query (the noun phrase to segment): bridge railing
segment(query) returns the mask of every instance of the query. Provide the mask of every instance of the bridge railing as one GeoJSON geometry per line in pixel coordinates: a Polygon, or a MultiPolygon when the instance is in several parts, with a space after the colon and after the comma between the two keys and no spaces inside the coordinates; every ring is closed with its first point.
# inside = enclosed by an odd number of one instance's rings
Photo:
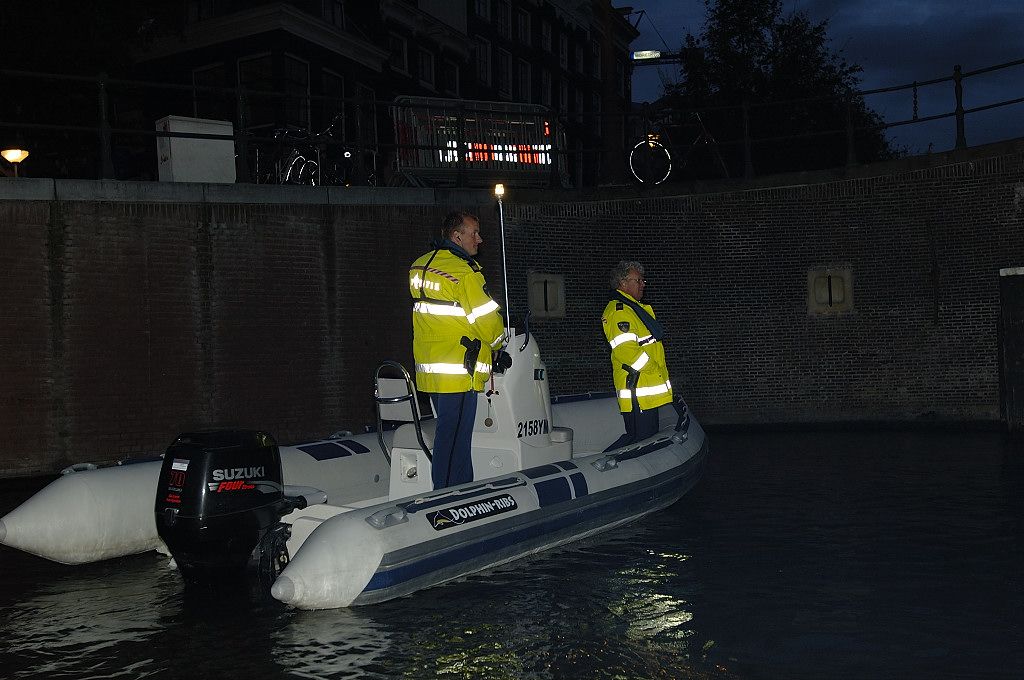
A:
{"type": "MultiPolygon", "coordinates": [[[[148,82],[111,78],[103,74],[94,77],[0,70],[0,81],[9,97],[0,108],[0,146],[26,146],[33,156],[22,174],[65,178],[156,179],[156,140],[165,137],[233,141],[237,182],[289,182],[281,165],[297,154],[316,160],[316,184],[393,184],[409,178],[400,161],[417,153],[443,159],[452,154],[451,141],[424,144],[424,137],[397,135],[395,122],[410,121],[417,97],[381,102],[370,95],[344,98],[253,89],[148,82]],[[233,124],[232,136],[155,130],[154,121],[169,115],[227,119],[233,124]]],[[[831,137],[845,138],[845,157],[806,158],[803,170],[857,163],[857,135],[950,119],[955,123],[954,149],[967,147],[968,121],[986,112],[1024,103],[1024,95],[965,105],[965,81],[1023,66],[1023,59],[964,72],[958,64],[948,76],[852,93],[845,106],[881,97],[911,100],[911,115],[867,127],[857,125],[850,114],[830,129],[784,135],[752,134],[752,122],[772,109],[793,113],[826,103],[836,106],[834,98],[816,97],[774,102],[750,101],[734,106],[674,111],[653,106],[623,113],[550,111],[551,132],[550,184],[568,186],[629,179],[627,157],[632,142],[671,120],[731,119],[736,135],[713,142],[733,159],[733,175],[757,176],[756,152],[802,140],[831,137]],[[918,103],[922,90],[939,87],[951,88],[952,109],[923,114],[918,103]]],[[[473,166],[457,153],[452,178],[444,178],[444,185],[464,186],[474,184],[473,166]]],[[[694,140],[685,135],[674,143],[684,152],[694,140]]],[[[13,174],[11,164],[0,162],[2,174],[13,174]]]]}

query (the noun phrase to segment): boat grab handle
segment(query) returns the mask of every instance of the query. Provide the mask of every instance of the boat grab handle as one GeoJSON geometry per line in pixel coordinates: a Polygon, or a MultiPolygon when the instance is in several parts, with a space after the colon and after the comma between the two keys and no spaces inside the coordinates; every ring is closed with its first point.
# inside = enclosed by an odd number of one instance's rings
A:
{"type": "Polygon", "coordinates": [[[445,499],[456,500],[462,497],[470,497],[494,491],[508,489],[519,486],[524,486],[528,483],[517,475],[501,480],[459,489],[455,489],[442,493],[421,497],[409,503],[394,506],[377,511],[366,518],[366,522],[378,530],[406,522],[409,514],[438,505],[444,505],[445,499]],[[425,507],[414,507],[422,504],[425,507]]]}
{"type": "Polygon", "coordinates": [[[682,443],[687,437],[680,437],[677,433],[672,436],[656,439],[647,443],[619,450],[594,460],[591,464],[594,468],[602,472],[617,468],[620,461],[636,458],[661,449],[673,443],[682,443]]]}

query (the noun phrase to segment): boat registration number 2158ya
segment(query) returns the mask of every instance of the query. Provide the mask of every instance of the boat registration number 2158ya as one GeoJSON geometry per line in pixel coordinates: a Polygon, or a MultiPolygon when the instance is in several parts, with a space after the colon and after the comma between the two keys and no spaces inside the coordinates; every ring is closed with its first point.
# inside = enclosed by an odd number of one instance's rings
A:
{"type": "Polygon", "coordinates": [[[536,419],[518,422],[518,429],[517,437],[521,438],[527,436],[531,436],[549,432],[549,424],[547,419],[536,419]]]}

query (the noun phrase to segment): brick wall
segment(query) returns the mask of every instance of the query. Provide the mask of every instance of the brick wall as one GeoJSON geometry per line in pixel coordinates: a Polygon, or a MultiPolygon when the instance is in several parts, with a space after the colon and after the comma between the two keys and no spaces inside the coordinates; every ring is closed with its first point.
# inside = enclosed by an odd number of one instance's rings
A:
{"type": "Polygon", "coordinates": [[[639,259],[647,268],[647,298],[665,325],[672,383],[706,421],[722,423],[896,421],[936,418],[999,420],[998,269],[1024,263],[1024,154],[1015,153],[944,162],[940,158],[921,170],[894,164],[881,175],[699,195],[598,201],[580,204],[512,204],[507,222],[515,238],[508,254],[516,265],[510,286],[523,309],[527,269],[565,274],[569,308],[565,320],[538,321],[534,325],[552,375],[553,394],[607,389],[610,369],[598,318],[607,300],[606,274],[618,259],[639,259]],[[810,317],[807,305],[807,271],[826,267],[849,267],[853,276],[854,311],[834,317],[810,317]]]}
{"type": "Polygon", "coordinates": [[[411,362],[411,327],[405,267],[426,249],[447,206],[206,205],[99,201],[0,201],[0,371],[4,386],[0,393],[0,476],[52,472],[76,461],[103,461],[163,451],[178,432],[210,426],[262,427],[286,443],[372,423],[372,372],[385,358],[411,362]]]}
{"type": "MultiPolygon", "coordinates": [[[[936,418],[998,420],[998,269],[1024,261],[1024,145],[1011,144],[985,151],[863,169],[843,177],[776,178],[776,186],[726,187],[687,196],[572,197],[552,194],[509,196],[505,206],[512,318],[523,317],[527,270],[564,274],[568,298],[567,318],[534,322],[555,394],[609,390],[610,370],[599,317],[607,298],[606,271],[621,257],[647,264],[648,298],[665,324],[672,381],[705,421],[713,423],[816,422],[936,418]],[[835,317],[811,317],[807,310],[807,271],[846,266],[853,274],[854,311],[835,317]]],[[[372,423],[372,373],[383,359],[411,360],[406,266],[424,250],[444,212],[454,205],[477,211],[483,220],[483,262],[493,293],[502,299],[500,236],[494,202],[480,195],[431,193],[432,199],[389,205],[359,205],[316,198],[333,194],[279,193],[272,203],[244,186],[219,188],[226,200],[174,199],[161,184],[96,189],[102,198],[17,196],[24,186],[9,181],[0,186],[0,476],[49,472],[73,462],[163,451],[178,431],[230,425],[265,428],[286,443],[372,423]]]]}

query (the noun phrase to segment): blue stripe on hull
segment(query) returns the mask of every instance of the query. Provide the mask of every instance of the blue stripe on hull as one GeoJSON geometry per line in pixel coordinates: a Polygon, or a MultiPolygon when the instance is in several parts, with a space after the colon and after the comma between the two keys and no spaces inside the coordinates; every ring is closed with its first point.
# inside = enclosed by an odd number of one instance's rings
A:
{"type": "Polygon", "coordinates": [[[534,486],[538,499],[540,507],[545,507],[566,501],[571,499],[570,486],[568,480],[564,477],[558,477],[558,478],[537,482],[534,486]]]}
{"type": "Polygon", "coordinates": [[[613,489],[586,497],[587,505],[575,510],[571,508],[557,516],[530,524],[530,515],[545,515],[551,510],[538,510],[489,525],[488,531],[503,531],[497,535],[489,535],[482,539],[390,568],[385,566],[376,573],[353,604],[368,604],[397,597],[434,584],[439,580],[429,578],[444,570],[455,571],[444,576],[450,578],[487,567],[499,561],[521,555],[534,544],[542,545],[563,534],[573,534],[610,523],[615,515],[625,517],[634,512],[641,512],[674,502],[696,484],[703,470],[708,451],[706,440],[696,455],[681,466],[677,473],[653,485],[647,485],[623,496],[614,496],[620,489],[613,489]]]}

